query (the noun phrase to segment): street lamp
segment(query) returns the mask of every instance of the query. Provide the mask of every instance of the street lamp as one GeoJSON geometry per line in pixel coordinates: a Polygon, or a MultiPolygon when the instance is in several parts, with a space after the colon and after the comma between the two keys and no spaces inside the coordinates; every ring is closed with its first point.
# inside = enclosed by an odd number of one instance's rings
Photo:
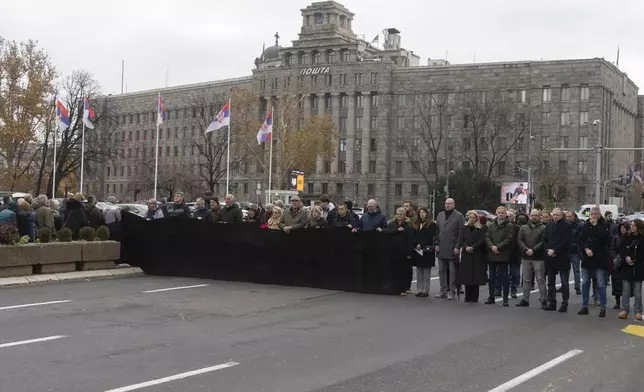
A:
{"type": "Polygon", "coordinates": [[[450,175],[455,174],[455,171],[452,170],[448,172],[446,178],[446,183],[444,189],[445,194],[447,200],[449,197],[449,181],[450,175]]]}

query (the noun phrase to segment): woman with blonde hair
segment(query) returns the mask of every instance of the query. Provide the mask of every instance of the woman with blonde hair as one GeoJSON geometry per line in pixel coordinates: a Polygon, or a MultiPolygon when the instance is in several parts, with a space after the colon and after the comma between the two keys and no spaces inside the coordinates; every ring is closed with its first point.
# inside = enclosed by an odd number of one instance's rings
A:
{"type": "Polygon", "coordinates": [[[394,292],[403,296],[407,296],[407,291],[411,283],[413,272],[411,263],[409,259],[411,247],[410,242],[410,225],[406,216],[406,212],[405,208],[401,207],[396,210],[395,218],[388,225],[387,229],[382,231],[394,236],[391,242],[391,265],[393,286],[394,292]]]}
{"type": "Polygon", "coordinates": [[[277,230],[282,230],[284,226],[282,223],[280,223],[283,212],[282,208],[278,207],[279,206],[274,206],[272,212],[272,213],[267,222],[267,225],[268,229],[277,230]]]}
{"type": "Polygon", "coordinates": [[[485,236],[486,232],[486,226],[482,225],[477,211],[472,210],[466,213],[467,221],[466,225],[462,228],[461,237],[461,261],[458,272],[458,276],[457,283],[465,286],[465,302],[474,303],[478,303],[480,287],[486,284],[485,236]]]}

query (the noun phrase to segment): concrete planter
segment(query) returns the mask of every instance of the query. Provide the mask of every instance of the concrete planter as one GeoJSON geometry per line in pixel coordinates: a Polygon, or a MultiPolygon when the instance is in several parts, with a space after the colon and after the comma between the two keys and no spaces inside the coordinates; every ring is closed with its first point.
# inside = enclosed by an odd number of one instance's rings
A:
{"type": "MultiPolygon", "coordinates": [[[[33,273],[34,265],[32,257],[23,257],[23,248],[29,245],[14,246],[16,245],[2,245],[0,248],[0,277],[18,276],[29,275],[33,273]]],[[[30,249],[25,253],[29,256],[33,256],[33,249],[30,249]]],[[[36,243],[36,248],[40,248],[37,245],[36,243]]]]}
{"type": "Polygon", "coordinates": [[[35,273],[49,273],[70,272],[76,270],[76,263],[82,260],[82,242],[54,242],[42,244],[42,262],[37,265],[35,269],[35,273]]]}
{"type": "Polygon", "coordinates": [[[120,257],[120,243],[115,241],[98,241],[94,242],[82,242],[82,256],[81,260],[77,265],[77,270],[91,270],[113,268],[120,257]]]}

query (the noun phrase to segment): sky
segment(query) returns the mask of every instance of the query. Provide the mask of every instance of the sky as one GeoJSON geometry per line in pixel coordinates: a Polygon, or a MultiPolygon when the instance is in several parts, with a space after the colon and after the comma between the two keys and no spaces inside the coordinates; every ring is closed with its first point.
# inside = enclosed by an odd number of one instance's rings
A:
{"type": "MultiPolygon", "coordinates": [[[[33,39],[49,54],[59,74],[65,76],[77,68],[92,72],[103,88],[103,93],[119,93],[121,88],[121,60],[125,60],[125,83],[129,92],[166,87],[166,75],[169,86],[203,82],[250,75],[256,58],[261,54],[262,44],[273,45],[275,32],[279,32],[281,46],[288,46],[296,39],[302,23],[300,10],[312,2],[303,0],[209,0],[104,0],[100,1],[60,0],[0,0],[0,37],[18,41],[33,39]]],[[[354,15],[353,32],[370,40],[385,28],[395,27],[401,31],[403,47],[421,56],[421,65],[426,65],[428,58],[447,58],[452,64],[528,60],[545,60],[602,57],[612,62],[616,61],[618,45],[620,49],[619,65],[640,88],[640,94],[644,94],[644,0],[550,0],[528,1],[506,0],[388,0],[340,0],[354,15]]]]}

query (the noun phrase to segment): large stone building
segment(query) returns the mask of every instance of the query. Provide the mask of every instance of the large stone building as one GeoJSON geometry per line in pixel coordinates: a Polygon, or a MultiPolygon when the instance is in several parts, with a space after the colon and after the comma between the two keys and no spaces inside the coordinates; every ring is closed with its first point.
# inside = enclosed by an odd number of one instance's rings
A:
{"type": "MultiPolygon", "coordinates": [[[[123,156],[139,155],[153,145],[155,103],[158,92],[162,95],[170,117],[162,126],[160,165],[170,168],[180,160],[195,161],[194,151],[184,148],[185,139],[199,137],[202,129],[196,129],[196,97],[200,94],[228,94],[232,88],[247,88],[258,95],[260,110],[256,118],[262,119],[268,107],[278,104],[279,97],[297,86],[302,97],[301,116],[305,119],[317,115],[331,116],[339,129],[336,156],[328,160],[318,158],[315,173],[306,173],[304,197],[315,198],[327,193],[337,200],[348,198],[361,203],[374,196],[387,211],[403,199],[411,199],[424,204],[433,181],[460,167],[472,167],[470,145],[485,142],[470,136],[468,97],[475,95],[484,102],[493,96],[507,108],[520,137],[513,139],[511,132],[493,143],[510,150],[500,158],[492,158],[494,146],[487,147],[479,159],[495,166],[490,171],[498,181],[515,181],[514,168],[532,166],[537,186],[541,176],[555,176],[567,194],[566,203],[571,207],[594,200],[595,154],[582,151],[551,151],[552,148],[593,148],[601,132],[603,145],[609,147],[642,146],[644,99],[638,96],[638,87],[616,66],[600,58],[576,60],[470,64],[453,64],[432,60],[429,66],[420,66],[420,57],[401,46],[401,32],[392,28],[384,30],[384,44],[378,45],[358,37],[351,28],[354,14],[334,1],[315,2],[301,11],[303,20],[299,37],[288,47],[281,47],[277,41],[256,59],[252,76],[242,78],[110,96],[118,111],[120,132],[124,143],[123,156]],[[452,142],[432,155],[427,154],[413,134],[420,134],[424,115],[435,121],[440,114],[441,133],[452,142]],[[440,110],[431,104],[424,114],[418,97],[445,97],[440,110]],[[418,164],[403,140],[410,140],[419,161],[429,161],[422,176],[415,168],[418,164]],[[591,125],[596,118],[602,122],[596,126],[591,125]]],[[[100,195],[114,194],[130,200],[137,185],[132,183],[139,168],[126,160],[105,167],[104,173],[94,180],[100,195]]],[[[624,174],[632,163],[641,161],[641,154],[625,151],[604,154],[601,179],[612,179],[624,174]]],[[[233,182],[237,184],[238,198],[254,200],[257,182],[266,187],[268,175],[251,164],[250,169],[233,173],[233,182]]],[[[142,189],[142,197],[151,194],[151,190],[142,189]]],[[[609,188],[602,198],[613,196],[609,188]]],[[[219,195],[225,193],[222,180],[219,195]]]]}

